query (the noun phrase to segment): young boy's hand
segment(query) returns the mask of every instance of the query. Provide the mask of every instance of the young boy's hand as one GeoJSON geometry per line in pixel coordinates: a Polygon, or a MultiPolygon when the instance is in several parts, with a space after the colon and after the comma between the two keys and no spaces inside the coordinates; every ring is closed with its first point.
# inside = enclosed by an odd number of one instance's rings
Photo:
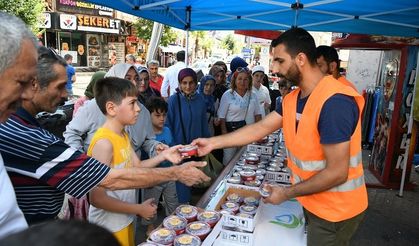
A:
{"type": "Polygon", "coordinates": [[[155,146],[155,149],[156,155],[160,154],[161,152],[169,148],[169,146],[162,143],[158,144],[155,146]]]}
{"type": "Polygon", "coordinates": [[[139,205],[139,210],[137,214],[139,216],[147,220],[149,220],[153,218],[156,215],[157,211],[157,206],[154,200],[154,198],[151,198],[147,200],[140,204],[139,205]]]}
{"type": "Polygon", "coordinates": [[[161,152],[161,155],[163,155],[164,159],[173,163],[173,164],[177,164],[181,162],[182,161],[182,157],[179,151],[179,149],[183,147],[182,145],[178,145],[171,147],[161,152]]]}

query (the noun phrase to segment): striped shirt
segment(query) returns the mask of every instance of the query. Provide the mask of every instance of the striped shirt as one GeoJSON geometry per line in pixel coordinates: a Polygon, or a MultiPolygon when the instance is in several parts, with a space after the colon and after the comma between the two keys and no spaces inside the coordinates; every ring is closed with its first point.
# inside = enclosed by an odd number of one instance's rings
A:
{"type": "Polygon", "coordinates": [[[109,172],[110,168],[94,159],[75,149],[70,147],[61,140],[46,130],[41,128],[35,118],[21,107],[17,112],[10,117],[6,122],[0,125],[0,151],[3,157],[5,166],[14,187],[18,204],[29,224],[38,222],[53,218],[60,212],[65,192],[77,198],[79,198],[86,194],[103,180],[109,172]]]}

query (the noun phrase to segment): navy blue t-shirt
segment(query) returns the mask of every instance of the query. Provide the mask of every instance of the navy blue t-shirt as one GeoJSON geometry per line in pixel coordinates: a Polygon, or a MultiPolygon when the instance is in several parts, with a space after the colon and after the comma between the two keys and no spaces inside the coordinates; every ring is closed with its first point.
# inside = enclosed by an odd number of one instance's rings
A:
{"type": "MultiPolygon", "coordinates": [[[[341,94],[335,94],[328,99],[324,104],[321,110],[318,125],[318,129],[320,136],[320,144],[334,144],[349,141],[356,128],[359,115],[359,110],[354,98],[353,97],[341,94]]],[[[298,97],[297,108],[297,119],[302,113],[309,96],[308,97],[302,98],[298,97]]],[[[282,115],[282,104],[279,104],[275,111],[281,115],[282,115]]],[[[298,126],[298,120],[297,122],[297,128],[298,126]]]]}

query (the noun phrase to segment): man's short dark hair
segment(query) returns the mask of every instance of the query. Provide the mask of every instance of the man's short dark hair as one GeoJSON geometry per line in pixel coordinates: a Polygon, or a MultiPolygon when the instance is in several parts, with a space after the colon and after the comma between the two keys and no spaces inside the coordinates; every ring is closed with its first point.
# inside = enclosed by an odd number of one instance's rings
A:
{"type": "Polygon", "coordinates": [[[154,96],[148,99],[145,105],[146,107],[149,111],[151,113],[155,112],[166,113],[168,112],[168,105],[166,101],[163,98],[154,96]]]}
{"type": "Polygon", "coordinates": [[[177,61],[181,61],[184,62],[185,60],[185,51],[182,50],[182,51],[177,52],[176,57],[177,61]]]}
{"type": "Polygon", "coordinates": [[[48,87],[50,83],[58,78],[58,75],[55,70],[54,66],[55,64],[64,66],[65,67],[67,66],[67,62],[52,49],[41,46],[38,48],[38,52],[37,75],[37,79],[41,89],[48,87]]]}
{"type": "Polygon", "coordinates": [[[0,241],[0,246],[18,246],[22,245],[41,246],[47,245],[50,246],[75,246],[73,245],[82,246],[116,246],[120,245],[117,240],[112,234],[112,233],[101,227],[90,223],[76,220],[56,220],[32,226],[25,230],[15,234],[13,234],[5,238],[0,241]]]}
{"type": "Polygon", "coordinates": [[[304,53],[307,57],[311,65],[316,65],[316,47],[315,42],[312,36],[305,30],[301,28],[291,28],[272,41],[271,46],[273,48],[281,44],[285,45],[286,50],[293,59],[300,53],[304,53]]]}
{"type": "Polygon", "coordinates": [[[103,114],[107,115],[106,107],[106,103],[110,101],[118,105],[122,102],[123,99],[129,96],[137,96],[137,89],[135,85],[134,85],[128,80],[115,77],[107,77],[96,82],[94,90],[94,94],[96,99],[96,102],[103,114]]]}
{"type": "Polygon", "coordinates": [[[69,54],[65,54],[64,57],[65,60],[68,61],[73,58],[73,56],[69,54]]]}
{"type": "Polygon", "coordinates": [[[340,62],[338,54],[335,48],[331,47],[332,46],[320,45],[322,46],[318,46],[316,50],[317,52],[317,59],[323,56],[323,57],[327,64],[329,64],[332,62],[336,62],[339,69],[340,65],[340,62]]]}

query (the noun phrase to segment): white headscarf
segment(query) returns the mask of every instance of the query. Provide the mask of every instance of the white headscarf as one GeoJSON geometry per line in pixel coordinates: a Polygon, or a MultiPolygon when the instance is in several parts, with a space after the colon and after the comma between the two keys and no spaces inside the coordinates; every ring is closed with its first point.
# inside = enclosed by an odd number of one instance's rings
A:
{"type": "Polygon", "coordinates": [[[122,63],[118,64],[117,64],[110,68],[110,70],[106,73],[104,77],[106,78],[109,77],[116,77],[124,79],[129,69],[132,68],[138,73],[138,72],[135,66],[130,64],[122,63]]]}

